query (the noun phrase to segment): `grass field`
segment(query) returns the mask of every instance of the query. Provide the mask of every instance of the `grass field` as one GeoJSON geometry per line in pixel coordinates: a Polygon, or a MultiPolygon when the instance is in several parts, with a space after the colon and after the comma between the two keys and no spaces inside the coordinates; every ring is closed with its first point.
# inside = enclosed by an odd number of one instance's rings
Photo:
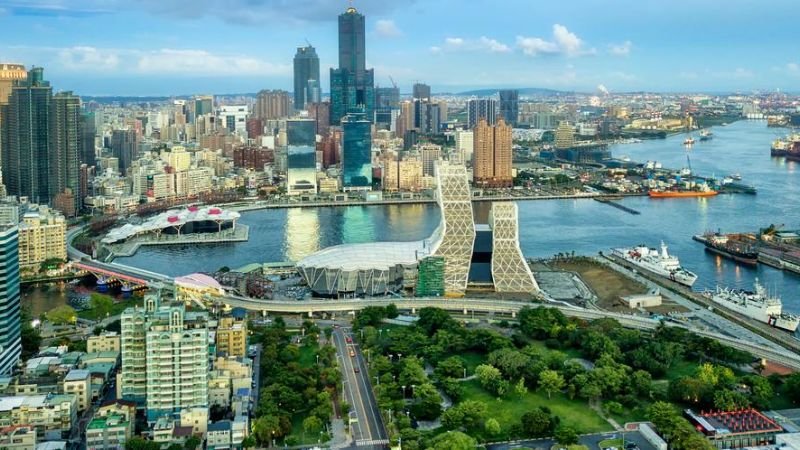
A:
{"type": "MultiPolygon", "coordinates": [[[[307,417],[307,413],[297,413],[292,418],[292,430],[290,437],[297,439],[298,445],[311,445],[319,443],[317,442],[323,443],[327,442],[330,438],[326,433],[312,436],[305,434],[302,425],[303,420],[307,417]]],[[[281,442],[276,442],[276,444],[281,444],[281,442]]]]}
{"type": "Polygon", "coordinates": [[[498,419],[504,434],[514,425],[518,423],[523,414],[535,408],[545,406],[549,408],[556,415],[560,417],[562,423],[572,427],[579,433],[601,432],[611,430],[611,426],[591,409],[584,400],[571,400],[562,394],[556,394],[549,400],[546,395],[531,391],[521,397],[512,394],[509,398],[497,399],[482,388],[476,380],[464,383],[464,400],[474,400],[484,402],[488,408],[487,417],[498,419]]]}
{"type": "MultiPolygon", "coordinates": [[[[134,297],[121,301],[114,301],[113,305],[109,314],[109,316],[115,316],[120,314],[129,307],[138,306],[143,306],[143,301],[142,297],[134,297]]],[[[79,318],[95,321],[105,319],[105,317],[98,317],[98,312],[93,309],[85,309],[87,310],[78,311],[77,314],[79,318]]]]}
{"type": "Polygon", "coordinates": [[[298,360],[299,364],[303,367],[313,367],[316,363],[316,357],[318,349],[316,346],[308,346],[304,345],[299,347],[299,356],[298,360]]]}
{"type": "Polygon", "coordinates": [[[474,374],[475,368],[479,365],[484,364],[486,360],[486,355],[474,352],[467,352],[462,354],[456,355],[464,360],[465,366],[466,367],[468,376],[474,374]]]}

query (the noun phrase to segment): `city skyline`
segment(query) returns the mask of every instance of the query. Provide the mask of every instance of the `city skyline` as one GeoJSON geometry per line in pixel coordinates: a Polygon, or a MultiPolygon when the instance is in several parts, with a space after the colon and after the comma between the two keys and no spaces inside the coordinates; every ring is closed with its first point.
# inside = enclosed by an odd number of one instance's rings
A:
{"type": "MultiPolygon", "coordinates": [[[[778,0],[752,5],[741,2],[723,11],[711,0],[681,4],[655,5],[619,0],[601,10],[582,0],[532,8],[520,0],[507,0],[501,9],[481,0],[464,9],[449,0],[432,3],[413,2],[406,7],[361,0],[353,3],[366,17],[366,66],[375,68],[376,85],[391,86],[390,75],[406,94],[417,80],[431,85],[434,92],[459,92],[480,88],[527,87],[586,92],[606,88],[612,92],[645,91],[716,92],[774,90],[794,91],[800,78],[800,63],[792,51],[792,1],[778,0]],[[473,72],[477,59],[483,69],[473,72]]],[[[323,90],[329,86],[328,69],[337,67],[336,17],[347,8],[347,1],[305,0],[288,6],[272,1],[250,2],[232,0],[221,6],[208,2],[188,8],[180,1],[124,3],[120,1],[0,0],[0,60],[45,67],[58,90],[72,90],[81,95],[178,95],[202,92],[219,94],[253,92],[266,88],[292,90],[292,55],[307,40],[319,51],[323,90]]]]}

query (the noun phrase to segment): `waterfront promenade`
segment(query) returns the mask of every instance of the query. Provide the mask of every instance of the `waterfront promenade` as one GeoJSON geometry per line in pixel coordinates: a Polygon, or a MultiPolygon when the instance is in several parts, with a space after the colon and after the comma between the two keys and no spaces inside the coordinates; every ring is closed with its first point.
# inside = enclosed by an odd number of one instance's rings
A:
{"type": "Polygon", "coordinates": [[[106,259],[109,261],[117,257],[128,257],[133,255],[138,251],[141,246],[184,245],[219,243],[246,242],[249,238],[249,226],[242,224],[238,224],[235,228],[227,229],[220,232],[209,233],[171,234],[163,234],[157,235],[153,234],[139,235],[117,244],[109,244],[105,246],[110,252],[106,259]]]}

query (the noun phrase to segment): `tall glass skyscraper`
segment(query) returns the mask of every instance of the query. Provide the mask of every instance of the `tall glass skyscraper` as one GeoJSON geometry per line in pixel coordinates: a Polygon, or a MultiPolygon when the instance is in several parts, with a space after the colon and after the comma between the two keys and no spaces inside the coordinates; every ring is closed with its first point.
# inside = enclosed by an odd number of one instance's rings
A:
{"type": "MultiPolygon", "coordinates": [[[[76,211],[80,210],[81,199],[78,194],[80,185],[79,172],[82,139],[81,130],[81,103],[80,98],[70,92],[63,92],[55,95],[52,100],[50,164],[50,200],[69,189],[73,195],[73,206],[76,211]]],[[[92,147],[95,139],[92,135],[92,147]]]]}
{"type": "Polygon", "coordinates": [[[50,199],[50,148],[52,87],[43,79],[43,68],[34,68],[29,71],[27,80],[14,81],[8,105],[4,106],[4,141],[2,148],[2,163],[3,179],[10,195],[26,196],[33,202],[47,203],[50,199]]]}
{"type": "Polygon", "coordinates": [[[372,118],[375,104],[374,79],[374,69],[367,70],[365,64],[365,17],[354,8],[350,7],[338,18],[339,34],[339,69],[331,69],[331,124],[338,125],[344,116],[358,107],[363,108],[367,118],[372,118]]]}
{"type": "Polygon", "coordinates": [[[20,282],[18,258],[18,228],[14,226],[2,226],[0,230],[0,374],[10,374],[20,357],[21,351],[20,328],[20,282]]]}
{"type": "Polygon", "coordinates": [[[507,124],[514,126],[517,125],[519,113],[519,90],[499,90],[500,104],[500,114],[504,119],[507,124]]]}
{"type": "Polygon", "coordinates": [[[372,185],[371,138],[371,123],[364,112],[353,112],[342,118],[343,136],[342,167],[343,177],[343,186],[345,190],[370,190],[372,185]]]}
{"type": "Polygon", "coordinates": [[[317,184],[316,179],[316,121],[308,119],[291,119],[286,121],[287,147],[287,193],[291,195],[312,194],[316,193],[317,184]]]}
{"type": "MultiPolygon", "coordinates": [[[[312,103],[316,101],[312,98],[315,93],[311,91],[312,87],[308,82],[314,80],[318,82],[320,78],[319,58],[314,47],[310,45],[303,47],[299,47],[294,58],[294,107],[297,111],[306,109],[308,103],[312,103]]],[[[320,101],[317,98],[316,102],[320,101]]]]}

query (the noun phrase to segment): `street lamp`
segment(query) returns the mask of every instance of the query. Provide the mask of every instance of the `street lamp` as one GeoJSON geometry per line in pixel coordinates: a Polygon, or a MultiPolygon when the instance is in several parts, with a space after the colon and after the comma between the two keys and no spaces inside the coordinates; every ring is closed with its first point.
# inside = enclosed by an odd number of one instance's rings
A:
{"type": "Polygon", "coordinates": [[[319,365],[319,356],[317,353],[316,358],[317,365],[319,365]]]}
{"type": "Polygon", "coordinates": [[[373,377],[376,379],[376,382],[379,387],[380,384],[380,378],[377,376],[373,377]]]}
{"type": "Polygon", "coordinates": [[[401,386],[402,389],[403,399],[405,399],[406,386],[404,385],[401,386]]]}
{"type": "Polygon", "coordinates": [[[415,386],[413,383],[411,386],[412,394],[412,399],[414,396],[414,390],[415,386]]]}

